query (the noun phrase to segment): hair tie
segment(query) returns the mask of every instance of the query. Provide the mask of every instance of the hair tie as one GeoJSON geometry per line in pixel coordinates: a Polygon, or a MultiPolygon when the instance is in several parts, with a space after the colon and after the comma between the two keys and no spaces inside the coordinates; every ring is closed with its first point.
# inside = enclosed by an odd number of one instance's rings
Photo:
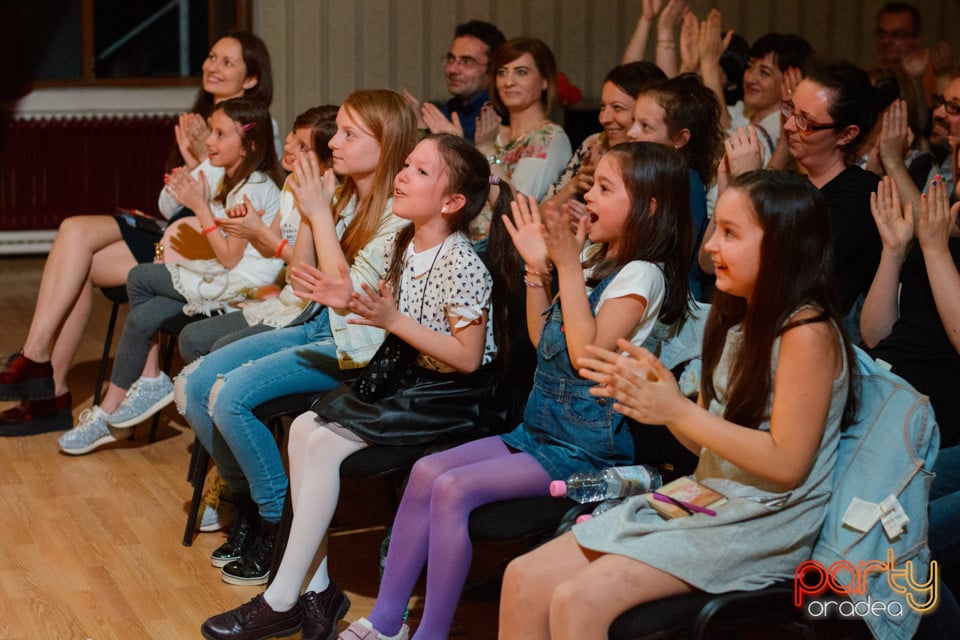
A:
{"type": "Polygon", "coordinates": [[[253,121],[242,125],[241,126],[242,131],[246,132],[255,127],[256,123],[257,122],[253,121]]]}
{"type": "Polygon", "coordinates": [[[501,181],[501,180],[500,176],[491,173],[489,177],[489,184],[492,185],[499,185],[501,181]]]}

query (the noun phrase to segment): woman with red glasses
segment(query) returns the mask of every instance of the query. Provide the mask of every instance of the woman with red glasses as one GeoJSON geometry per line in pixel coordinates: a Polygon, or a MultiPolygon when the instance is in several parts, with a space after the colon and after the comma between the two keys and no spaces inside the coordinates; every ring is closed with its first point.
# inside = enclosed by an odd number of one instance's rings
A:
{"type": "Polygon", "coordinates": [[[815,64],[780,108],[784,119],[783,131],[791,155],[811,181],[823,194],[829,207],[835,240],[835,271],[840,290],[842,308],[847,328],[858,343],[859,311],[879,262],[881,243],[871,216],[870,194],[876,191],[879,177],[855,165],[857,149],[873,127],[878,116],[878,103],[868,73],[847,61],[815,64]]]}

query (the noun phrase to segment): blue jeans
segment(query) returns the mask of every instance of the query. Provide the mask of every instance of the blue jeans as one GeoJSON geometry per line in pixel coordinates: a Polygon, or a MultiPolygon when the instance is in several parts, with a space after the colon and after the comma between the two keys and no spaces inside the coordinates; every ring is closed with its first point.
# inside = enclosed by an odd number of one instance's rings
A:
{"type": "Polygon", "coordinates": [[[232,492],[248,491],[259,507],[261,517],[270,522],[279,521],[288,484],[279,449],[269,429],[252,412],[265,402],[290,394],[315,392],[319,394],[335,388],[350,373],[340,370],[326,310],[306,324],[266,332],[231,343],[198,360],[193,370],[185,369],[185,406],[180,409],[213,459],[232,492]],[[211,412],[209,405],[211,388],[221,380],[211,412]]]}

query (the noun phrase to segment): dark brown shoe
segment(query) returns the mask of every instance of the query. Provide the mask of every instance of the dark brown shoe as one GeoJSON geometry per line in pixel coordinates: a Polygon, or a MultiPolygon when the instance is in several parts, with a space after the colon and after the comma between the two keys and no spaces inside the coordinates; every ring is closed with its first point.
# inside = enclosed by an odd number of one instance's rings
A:
{"type": "Polygon", "coordinates": [[[71,429],[73,425],[72,406],[72,399],[70,391],[51,400],[25,399],[19,404],[0,413],[0,436],[20,436],[40,434],[54,431],[71,429]]]}
{"type": "Polygon", "coordinates": [[[0,400],[42,399],[51,400],[55,398],[52,366],[50,362],[36,362],[26,357],[20,352],[9,357],[4,367],[0,372],[0,400]]]}
{"type": "Polygon", "coordinates": [[[323,592],[310,591],[303,594],[299,601],[303,609],[304,614],[302,634],[302,640],[334,640],[337,635],[337,622],[345,616],[351,605],[350,601],[335,583],[331,582],[323,592]]]}
{"type": "Polygon", "coordinates": [[[260,594],[247,603],[235,609],[212,617],[206,620],[201,627],[202,636],[209,640],[265,640],[272,637],[282,637],[291,635],[300,630],[303,622],[303,610],[299,601],[287,612],[275,612],[260,594]]]}

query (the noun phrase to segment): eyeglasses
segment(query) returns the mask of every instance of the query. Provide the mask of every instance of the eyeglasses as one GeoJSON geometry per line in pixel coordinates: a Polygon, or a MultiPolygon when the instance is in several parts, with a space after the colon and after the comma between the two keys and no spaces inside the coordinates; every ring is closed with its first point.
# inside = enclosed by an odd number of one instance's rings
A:
{"type": "Polygon", "coordinates": [[[953,101],[947,101],[943,95],[932,95],[932,106],[934,111],[942,105],[947,113],[952,116],[960,115],[960,103],[953,101]]]}
{"type": "Polygon", "coordinates": [[[781,114],[786,118],[794,117],[797,129],[803,133],[811,133],[816,131],[839,128],[836,123],[821,124],[816,122],[800,113],[796,112],[795,106],[792,100],[781,101],[781,114]]]}
{"type": "Polygon", "coordinates": [[[885,30],[877,27],[875,34],[878,39],[891,38],[891,39],[900,40],[916,37],[916,33],[910,32],[903,30],[885,30]]]}
{"type": "Polygon", "coordinates": [[[465,69],[472,69],[480,67],[485,67],[489,65],[489,61],[485,62],[481,62],[470,56],[457,57],[449,53],[444,56],[441,59],[442,64],[446,67],[458,65],[465,69]]]}

